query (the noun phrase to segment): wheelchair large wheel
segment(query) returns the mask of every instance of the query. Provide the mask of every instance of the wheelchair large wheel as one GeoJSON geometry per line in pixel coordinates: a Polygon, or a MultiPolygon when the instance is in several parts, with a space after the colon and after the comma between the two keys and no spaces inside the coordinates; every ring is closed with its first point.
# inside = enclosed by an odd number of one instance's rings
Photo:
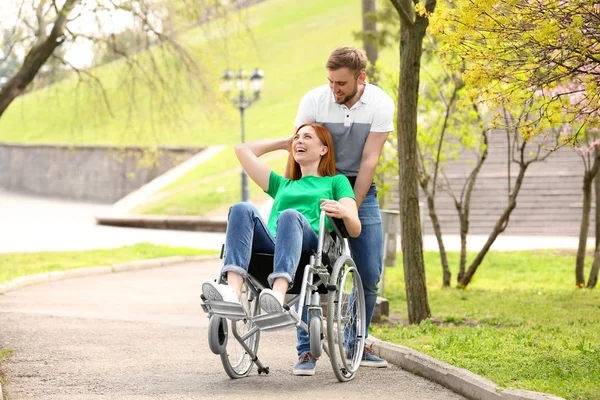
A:
{"type": "Polygon", "coordinates": [[[360,365],[364,349],[366,326],[366,314],[364,292],[360,276],[353,260],[347,256],[342,256],[336,262],[333,268],[330,284],[336,285],[336,290],[329,292],[328,299],[327,330],[329,355],[334,373],[341,383],[353,379],[360,365]]]}
{"type": "MultiPolygon", "coordinates": [[[[228,337],[225,350],[220,355],[223,366],[228,376],[233,379],[242,378],[248,376],[254,363],[251,357],[241,344],[234,334],[234,329],[241,338],[255,326],[250,319],[258,314],[259,308],[258,298],[244,283],[241,300],[242,305],[250,318],[237,320],[232,320],[226,319],[228,337]]],[[[260,331],[257,331],[245,340],[245,343],[256,356],[260,339],[260,331]]]]}

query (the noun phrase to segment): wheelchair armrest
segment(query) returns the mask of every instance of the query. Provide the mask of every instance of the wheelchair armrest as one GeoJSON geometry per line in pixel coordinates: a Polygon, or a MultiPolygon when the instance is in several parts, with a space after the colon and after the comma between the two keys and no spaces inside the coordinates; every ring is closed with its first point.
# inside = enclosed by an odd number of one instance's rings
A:
{"type": "Polygon", "coordinates": [[[336,234],[336,235],[340,237],[340,239],[345,238],[349,238],[349,235],[345,227],[345,225],[342,219],[338,218],[330,217],[328,217],[333,227],[336,234]]]}

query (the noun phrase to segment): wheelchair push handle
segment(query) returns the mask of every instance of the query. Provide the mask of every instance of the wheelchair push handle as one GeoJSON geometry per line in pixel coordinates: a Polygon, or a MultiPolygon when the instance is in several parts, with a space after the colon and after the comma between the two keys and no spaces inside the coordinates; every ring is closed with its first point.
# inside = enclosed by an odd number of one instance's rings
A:
{"type": "Polygon", "coordinates": [[[345,238],[349,238],[349,235],[346,229],[343,219],[339,218],[331,217],[326,216],[325,211],[321,211],[320,218],[320,231],[324,231],[325,227],[325,217],[328,218],[334,230],[335,234],[341,238],[341,239],[345,238]]]}

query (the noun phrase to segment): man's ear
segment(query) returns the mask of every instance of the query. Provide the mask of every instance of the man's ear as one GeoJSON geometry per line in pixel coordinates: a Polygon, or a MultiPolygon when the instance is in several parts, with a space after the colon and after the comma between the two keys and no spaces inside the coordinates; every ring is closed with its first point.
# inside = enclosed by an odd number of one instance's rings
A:
{"type": "Polygon", "coordinates": [[[366,80],[366,71],[362,70],[358,77],[358,84],[360,85],[364,85],[366,80]]]}

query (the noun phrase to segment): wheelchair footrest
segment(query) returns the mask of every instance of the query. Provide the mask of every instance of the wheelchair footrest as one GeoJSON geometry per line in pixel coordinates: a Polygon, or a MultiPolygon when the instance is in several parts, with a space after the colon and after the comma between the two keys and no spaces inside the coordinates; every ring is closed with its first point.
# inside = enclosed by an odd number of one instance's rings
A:
{"type": "Polygon", "coordinates": [[[248,317],[246,312],[242,305],[238,303],[227,302],[219,301],[206,301],[202,307],[204,311],[210,314],[216,315],[230,319],[235,320],[244,319],[248,317]]]}
{"type": "Polygon", "coordinates": [[[287,312],[280,312],[278,313],[269,313],[260,315],[256,317],[252,320],[255,325],[261,330],[273,330],[283,328],[292,325],[294,325],[298,322],[287,312]]]}

